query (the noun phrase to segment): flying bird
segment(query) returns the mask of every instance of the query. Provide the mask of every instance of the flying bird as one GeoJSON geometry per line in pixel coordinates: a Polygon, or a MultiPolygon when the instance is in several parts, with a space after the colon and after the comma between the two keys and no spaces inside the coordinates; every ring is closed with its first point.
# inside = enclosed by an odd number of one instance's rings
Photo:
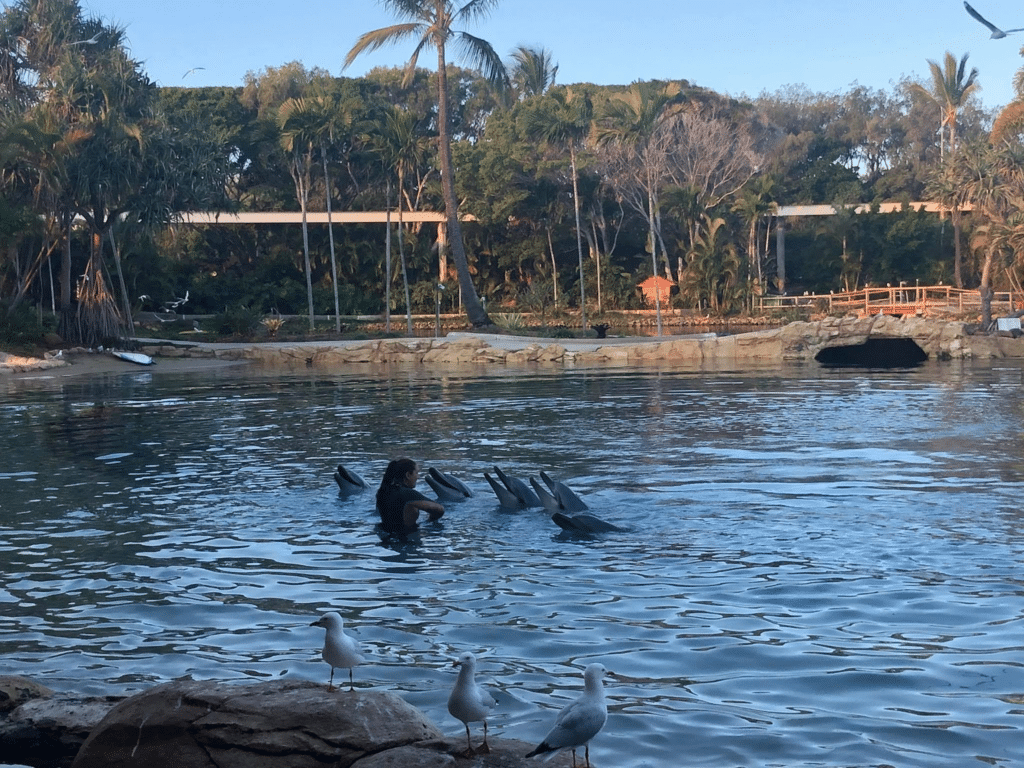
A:
{"type": "Polygon", "coordinates": [[[964,6],[969,15],[988,28],[991,32],[991,39],[998,39],[1006,37],[1008,34],[1021,31],[1024,31],[1024,28],[1011,29],[1003,31],[988,21],[977,12],[969,3],[964,0],[964,6]]]}
{"type": "Polygon", "coordinates": [[[476,660],[473,653],[462,653],[459,659],[453,662],[453,666],[458,666],[460,670],[455,684],[448,700],[448,709],[451,715],[465,724],[467,738],[467,748],[462,756],[469,757],[479,753],[489,753],[490,749],[487,740],[487,716],[496,703],[492,696],[475,682],[475,670],[476,660]],[[480,748],[474,749],[471,744],[469,722],[483,721],[483,742],[480,748]]]}
{"type": "Polygon", "coordinates": [[[526,755],[527,758],[546,753],[571,749],[574,768],[576,764],[576,750],[581,746],[585,747],[586,766],[589,768],[589,741],[597,735],[604,725],[607,718],[607,709],[604,697],[602,679],[608,672],[602,664],[590,664],[584,672],[585,689],[583,694],[564,708],[557,717],[553,728],[536,748],[526,755]]]}
{"type": "Polygon", "coordinates": [[[326,628],[326,635],[322,655],[323,659],[331,666],[331,671],[328,690],[333,690],[333,676],[335,668],[348,668],[350,675],[350,691],[354,690],[353,683],[353,668],[363,662],[364,658],[359,652],[359,645],[355,640],[344,633],[344,625],[341,616],[335,612],[328,612],[310,626],[320,626],[326,628]]]}
{"type": "Polygon", "coordinates": [[[194,67],[185,72],[182,79],[184,79],[191,74],[197,71],[204,70],[206,67],[194,67]]]}
{"type": "Polygon", "coordinates": [[[78,41],[72,42],[68,44],[69,46],[84,45],[91,45],[95,44],[99,42],[99,38],[101,33],[98,32],[90,38],[78,41]]]}

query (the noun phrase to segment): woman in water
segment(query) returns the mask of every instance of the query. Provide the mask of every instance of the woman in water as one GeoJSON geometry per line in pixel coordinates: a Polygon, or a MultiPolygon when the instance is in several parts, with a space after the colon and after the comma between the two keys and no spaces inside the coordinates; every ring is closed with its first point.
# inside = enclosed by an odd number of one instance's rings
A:
{"type": "Polygon", "coordinates": [[[376,495],[376,506],[381,519],[381,528],[390,533],[405,533],[416,529],[420,510],[428,513],[429,521],[436,521],[446,512],[441,504],[431,500],[414,489],[418,478],[418,466],[412,459],[401,458],[390,461],[376,495]]]}

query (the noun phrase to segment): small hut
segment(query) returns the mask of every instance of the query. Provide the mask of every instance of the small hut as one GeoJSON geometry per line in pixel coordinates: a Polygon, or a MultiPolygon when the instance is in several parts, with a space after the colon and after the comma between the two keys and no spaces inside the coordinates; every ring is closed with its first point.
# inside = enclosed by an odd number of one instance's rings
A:
{"type": "Polygon", "coordinates": [[[657,301],[663,307],[667,305],[674,282],[660,276],[653,276],[638,284],[641,290],[645,301],[649,306],[654,306],[656,302],[656,293],[657,295],[657,301]]]}

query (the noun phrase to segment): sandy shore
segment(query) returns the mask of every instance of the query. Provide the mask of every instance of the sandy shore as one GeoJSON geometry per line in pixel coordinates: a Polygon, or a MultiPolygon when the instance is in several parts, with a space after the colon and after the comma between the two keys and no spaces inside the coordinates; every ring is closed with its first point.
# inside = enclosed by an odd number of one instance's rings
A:
{"type": "Polygon", "coordinates": [[[244,361],[196,358],[159,358],[153,365],[145,366],[119,359],[107,352],[65,352],[57,359],[50,358],[46,360],[0,355],[0,380],[53,379],[86,375],[150,372],[157,374],[204,371],[218,368],[249,365],[244,361]]]}

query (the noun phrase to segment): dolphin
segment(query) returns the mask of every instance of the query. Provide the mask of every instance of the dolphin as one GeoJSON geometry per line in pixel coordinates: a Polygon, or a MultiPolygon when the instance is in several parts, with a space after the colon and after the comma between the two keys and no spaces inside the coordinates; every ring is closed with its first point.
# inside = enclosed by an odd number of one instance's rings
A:
{"type": "Polygon", "coordinates": [[[551,493],[558,502],[560,511],[571,512],[581,512],[590,509],[569,487],[562,483],[553,479],[542,470],[540,474],[541,479],[546,483],[551,490],[551,493]]]}
{"type": "Polygon", "coordinates": [[[500,506],[513,509],[524,506],[517,495],[489,475],[485,471],[484,477],[492,488],[498,500],[500,506]]]}
{"type": "Polygon", "coordinates": [[[557,512],[552,515],[552,520],[562,529],[570,532],[581,533],[622,532],[626,529],[621,528],[589,514],[583,514],[567,515],[561,512],[557,512]]]}
{"type": "Polygon", "coordinates": [[[364,491],[368,488],[366,481],[353,471],[346,468],[341,464],[339,464],[333,476],[341,492],[348,494],[358,493],[364,491]]]}
{"type": "Polygon", "coordinates": [[[472,497],[472,492],[463,483],[452,476],[430,467],[424,481],[435,491],[439,499],[448,501],[460,501],[472,497]]]}
{"type": "Polygon", "coordinates": [[[561,505],[555,496],[546,488],[542,485],[534,478],[530,476],[529,481],[541,502],[542,506],[548,511],[552,513],[562,511],[561,505]]]}
{"type": "Polygon", "coordinates": [[[543,506],[541,501],[529,486],[521,480],[507,475],[496,465],[494,469],[497,476],[509,491],[513,493],[519,500],[521,505],[525,507],[538,507],[543,506]]]}

